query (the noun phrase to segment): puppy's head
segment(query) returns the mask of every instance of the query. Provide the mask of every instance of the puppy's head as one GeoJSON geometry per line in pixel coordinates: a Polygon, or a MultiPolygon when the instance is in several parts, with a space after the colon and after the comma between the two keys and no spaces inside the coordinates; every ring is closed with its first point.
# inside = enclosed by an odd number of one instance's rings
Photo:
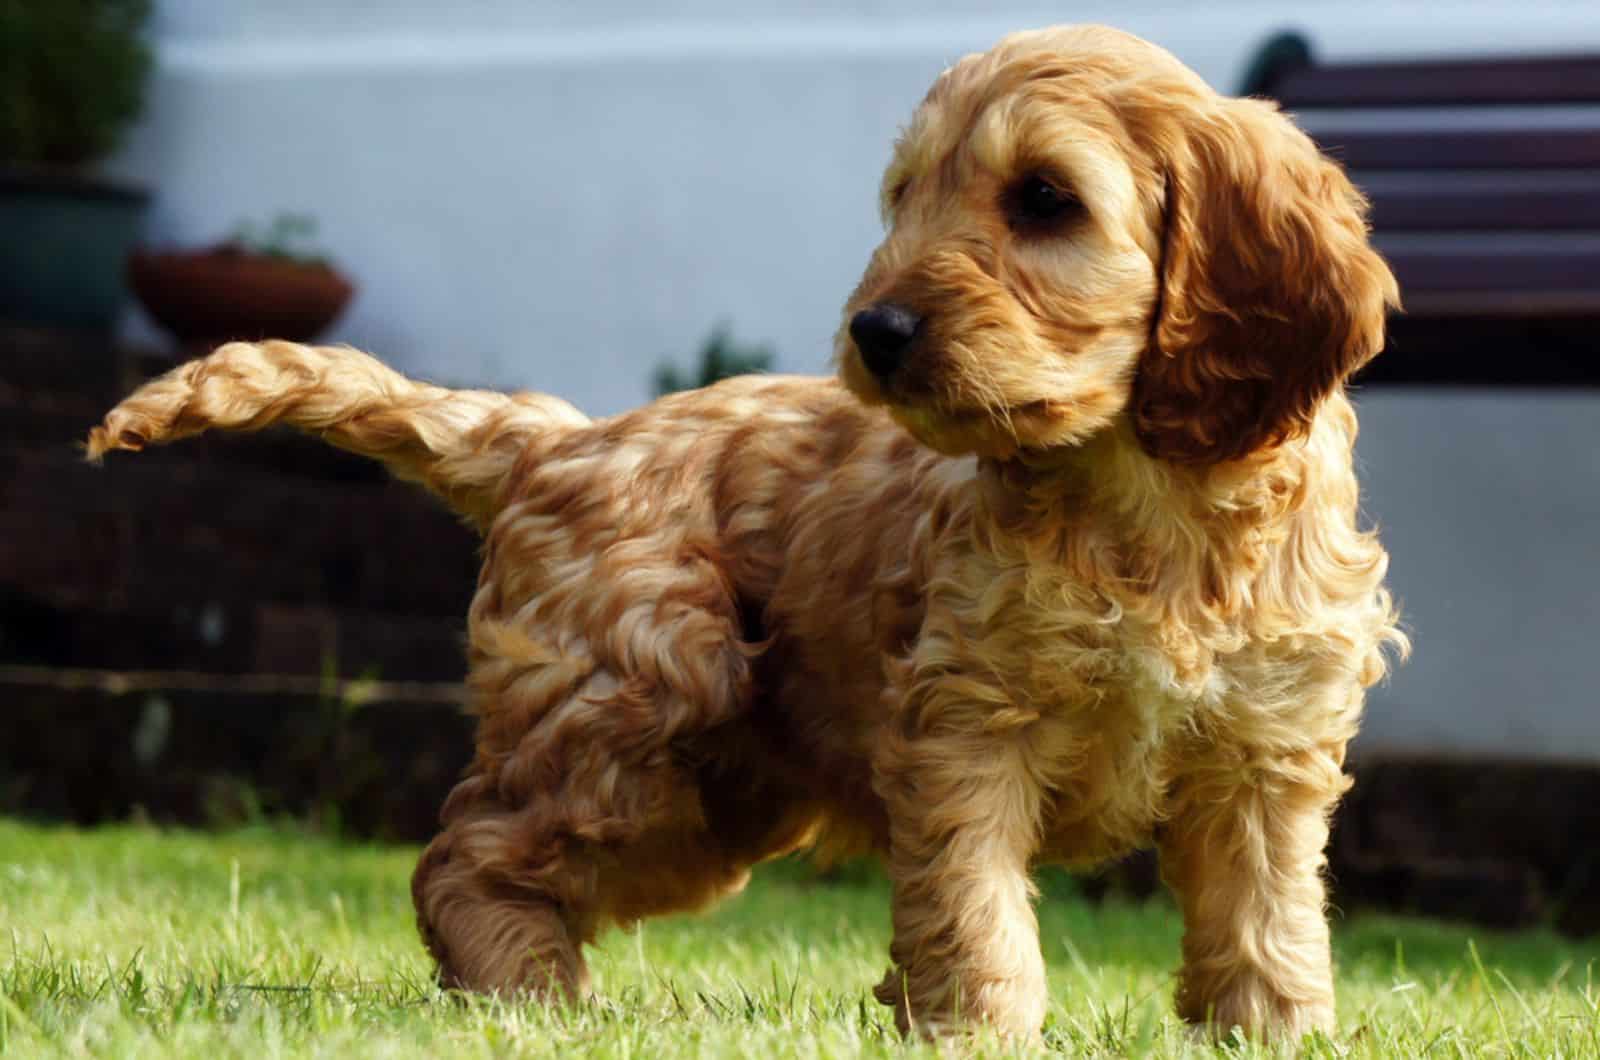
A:
{"type": "Polygon", "coordinates": [[[1320,401],[1381,347],[1385,308],[1397,298],[1393,277],[1367,241],[1363,200],[1339,169],[1269,103],[1221,98],[1166,51],[1103,27],[1069,27],[1014,35],[991,51],[963,60],[937,80],[898,143],[883,181],[882,206],[888,231],[846,308],[835,350],[843,380],[862,400],[883,405],[920,440],[942,451],[1000,457],[1076,444],[1126,415],[1149,453],[1188,464],[1232,459],[1295,436],[1308,426],[1320,401]]]}

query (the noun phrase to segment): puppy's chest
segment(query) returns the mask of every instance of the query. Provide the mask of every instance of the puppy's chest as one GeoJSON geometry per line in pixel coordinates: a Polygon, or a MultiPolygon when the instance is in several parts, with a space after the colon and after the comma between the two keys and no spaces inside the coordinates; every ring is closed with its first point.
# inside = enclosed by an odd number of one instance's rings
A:
{"type": "Polygon", "coordinates": [[[1175,749],[1193,716],[1211,699],[1208,682],[1183,682],[1158,630],[1131,616],[1115,602],[1067,576],[1037,571],[1020,574],[996,572],[991,587],[1009,584],[1015,595],[1003,605],[991,597],[980,637],[982,660],[1002,675],[1010,699],[1034,719],[1019,733],[1050,789],[1045,822],[1045,855],[1055,860],[1090,861],[1114,855],[1144,841],[1159,818],[1175,749]]]}
{"type": "Polygon", "coordinates": [[[1014,701],[1054,727],[1101,729],[1113,718],[1129,726],[1129,737],[1153,737],[1208,699],[1216,680],[1184,673],[1184,661],[1174,655],[1172,634],[1129,612],[1118,600],[1059,570],[992,564],[978,567],[964,624],[976,648],[972,663],[999,675],[1014,701]]]}
{"type": "Polygon", "coordinates": [[[1099,685],[1091,696],[1041,705],[1038,719],[1020,734],[1034,760],[1037,773],[1044,779],[1047,789],[1042,826],[1044,856],[1059,862],[1091,862],[1119,855],[1145,842],[1161,817],[1172,772],[1194,705],[1150,690],[1145,683],[1131,676],[1099,685]]]}

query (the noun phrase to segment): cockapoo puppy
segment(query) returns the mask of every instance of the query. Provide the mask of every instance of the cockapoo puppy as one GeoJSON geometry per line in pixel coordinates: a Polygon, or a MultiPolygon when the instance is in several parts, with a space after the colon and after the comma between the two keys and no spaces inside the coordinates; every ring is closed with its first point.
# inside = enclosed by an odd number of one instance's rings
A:
{"type": "Polygon", "coordinates": [[[893,883],[891,966],[875,992],[905,1028],[934,1035],[968,1018],[1024,1038],[1039,1032],[1047,999],[1028,872],[1041,861],[1090,866],[1153,841],[1186,923],[1176,1005],[1185,1018],[1277,1036],[1333,1027],[1334,1001],[1320,867],[1364,693],[1405,645],[1384,580],[1386,553],[1359,521],[1347,376],[1379,350],[1397,285],[1368,240],[1362,196],[1270,102],[1222,98],[1165,51],[1109,28],[1069,27],[1017,34],[941,75],[897,144],[881,190],[887,234],[846,306],[836,349],[840,380],[746,376],[593,422],[556,397],[451,390],[411,381],[355,350],[235,342],[140,388],[90,434],[91,457],[220,429],[291,424],[430,487],[483,531],[483,569],[469,615],[470,687],[479,722],[475,756],[412,880],[420,930],[448,986],[577,995],[588,989],[583,947],[605,926],[702,906],[741,889],[753,864],[801,848],[882,854],[893,883]]]}

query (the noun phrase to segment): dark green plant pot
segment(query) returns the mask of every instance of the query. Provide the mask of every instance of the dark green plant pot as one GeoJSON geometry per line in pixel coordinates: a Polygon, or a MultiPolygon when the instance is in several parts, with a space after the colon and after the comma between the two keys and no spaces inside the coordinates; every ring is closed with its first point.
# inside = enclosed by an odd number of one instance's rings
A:
{"type": "Polygon", "coordinates": [[[146,191],[103,181],[28,171],[0,170],[0,289],[0,318],[15,323],[108,332],[114,325],[126,294],[124,271],[128,253],[139,237],[150,194],[146,191]]]}

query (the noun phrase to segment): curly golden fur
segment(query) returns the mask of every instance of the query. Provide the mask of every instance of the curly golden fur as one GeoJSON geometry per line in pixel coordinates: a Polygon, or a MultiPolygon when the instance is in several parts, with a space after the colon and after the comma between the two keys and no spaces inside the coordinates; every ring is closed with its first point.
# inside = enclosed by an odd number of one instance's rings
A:
{"type": "Polygon", "coordinates": [[[945,72],[898,143],[883,186],[888,233],[846,309],[837,349],[842,381],[747,376],[593,423],[556,398],[447,390],[412,382],[354,350],[233,343],[138,390],[90,434],[91,457],[222,427],[300,426],[433,488],[483,531],[485,561],[469,617],[471,690],[480,720],[476,754],[413,878],[419,926],[447,985],[574,994],[588,988],[582,949],[604,925],[701,906],[741,888],[751,864],[802,847],[883,854],[893,879],[892,966],[876,991],[905,1027],[932,1034],[972,1017],[1022,1037],[1038,1032],[1047,1000],[1028,877],[1035,862],[1095,863],[1154,840],[1187,924],[1176,1003],[1185,1018],[1287,1036],[1334,1023],[1320,866],[1365,688],[1386,673],[1386,647],[1403,652],[1378,540],[1360,527],[1345,377],[1379,349],[1395,282],[1367,241],[1360,195],[1269,103],[1221,98],[1165,52],[1114,30],[1082,26],[1019,34],[945,72]],[[885,302],[914,313],[918,326],[894,365],[868,369],[848,322],[885,302]],[[1018,209],[1019,182],[1045,203],[1018,209]]]}

